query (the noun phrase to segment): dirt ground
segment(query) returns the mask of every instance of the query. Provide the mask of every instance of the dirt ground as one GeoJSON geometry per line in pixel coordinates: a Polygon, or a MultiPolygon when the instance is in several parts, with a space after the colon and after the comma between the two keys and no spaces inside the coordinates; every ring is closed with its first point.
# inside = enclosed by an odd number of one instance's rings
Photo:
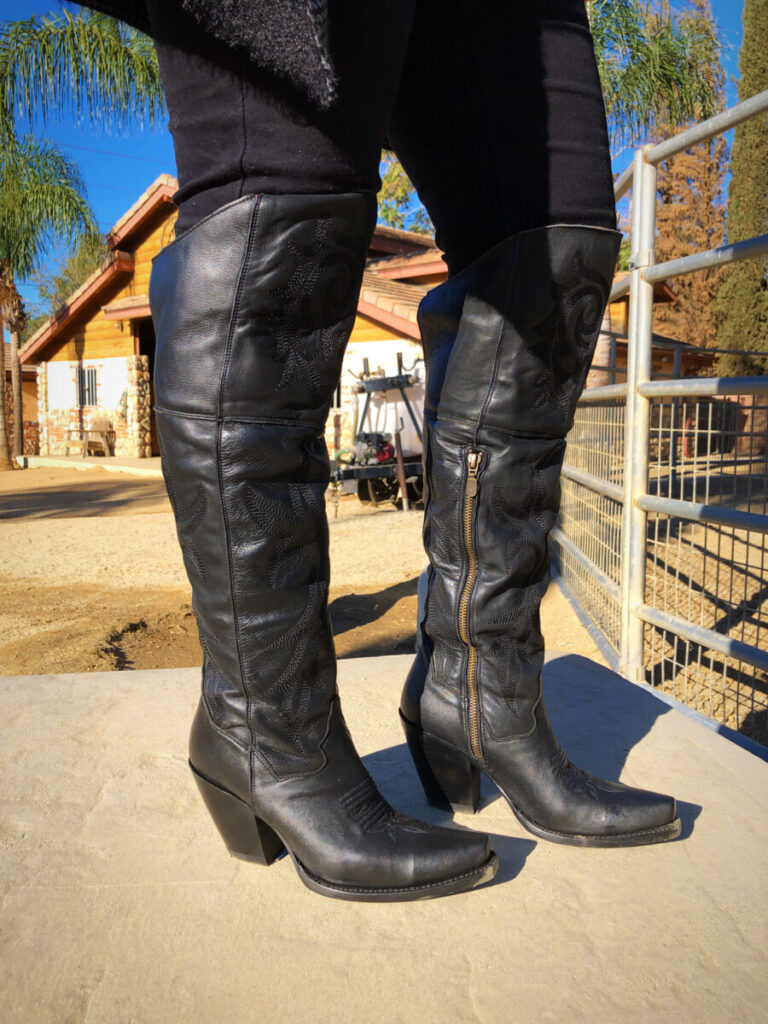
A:
{"type": "MultiPolygon", "coordinates": [[[[163,480],[103,471],[43,467],[0,473],[0,674],[14,675],[118,669],[185,667],[202,663],[190,595],[163,480]]],[[[390,506],[371,509],[349,494],[329,503],[332,573],[330,611],[340,658],[409,652],[414,649],[418,576],[425,561],[421,543],[421,512],[402,513],[390,506]]],[[[600,652],[557,587],[552,585],[543,605],[543,624],[552,646],[603,661],[600,652]]]]}

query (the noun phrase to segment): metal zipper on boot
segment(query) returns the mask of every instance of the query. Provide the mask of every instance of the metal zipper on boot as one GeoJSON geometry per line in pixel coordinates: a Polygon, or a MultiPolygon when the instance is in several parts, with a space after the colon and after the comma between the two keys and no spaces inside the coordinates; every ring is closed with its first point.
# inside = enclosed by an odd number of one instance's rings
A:
{"type": "Polygon", "coordinates": [[[472,754],[478,758],[482,758],[476,676],[477,660],[477,653],[470,641],[468,626],[469,605],[473,588],[477,575],[477,557],[474,546],[473,528],[475,501],[478,491],[478,475],[482,459],[482,452],[470,449],[466,454],[467,473],[464,493],[463,516],[464,541],[468,559],[468,571],[459,602],[459,636],[468,649],[467,672],[468,710],[470,742],[472,754]]]}

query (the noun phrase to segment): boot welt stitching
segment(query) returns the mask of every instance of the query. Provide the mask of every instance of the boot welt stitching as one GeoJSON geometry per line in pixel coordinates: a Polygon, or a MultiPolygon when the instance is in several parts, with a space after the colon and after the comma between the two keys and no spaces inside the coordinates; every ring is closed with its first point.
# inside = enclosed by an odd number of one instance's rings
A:
{"type": "Polygon", "coordinates": [[[359,887],[330,882],[314,874],[300,861],[296,858],[302,869],[312,880],[316,882],[339,891],[354,893],[392,893],[422,891],[433,889],[482,874],[491,862],[493,855],[491,855],[483,864],[472,870],[434,882],[418,884],[410,886],[390,887],[359,887]]]}
{"type": "Polygon", "coordinates": [[[568,832],[553,829],[543,825],[535,819],[524,814],[513,802],[509,801],[518,813],[532,825],[548,833],[565,838],[603,839],[608,840],[617,838],[652,835],[670,827],[677,819],[651,828],[621,832],[602,833],[568,832]]]}

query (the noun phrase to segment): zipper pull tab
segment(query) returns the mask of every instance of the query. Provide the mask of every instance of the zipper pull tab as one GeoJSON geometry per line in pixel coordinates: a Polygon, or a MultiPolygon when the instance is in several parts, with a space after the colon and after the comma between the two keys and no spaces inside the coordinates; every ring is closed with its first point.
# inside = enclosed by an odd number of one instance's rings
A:
{"type": "Polygon", "coordinates": [[[482,453],[478,451],[470,450],[467,453],[467,478],[465,492],[466,498],[473,498],[477,495],[478,487],[478,475],[482,457],[482,453]]]}

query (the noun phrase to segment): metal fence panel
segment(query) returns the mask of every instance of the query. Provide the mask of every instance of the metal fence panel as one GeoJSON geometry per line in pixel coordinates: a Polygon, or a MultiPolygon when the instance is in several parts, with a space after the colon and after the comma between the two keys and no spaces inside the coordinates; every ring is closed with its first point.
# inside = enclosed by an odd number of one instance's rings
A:
{"type": "Polygon", "coordinates": [[[654,267],[656,164],[666,156],[768,108],[768,91],[662,144],[637,151],[632,168],[617,181],[616,198],[633,188],[631,272],[619,291],[630,294],[627,384],[587,391],[578,406],[563,473],[561,518],[552,535],[553,554],[563,578],[616,653],[620,669],[633,681],[647,683],[768,746],[768,380],[764,378],[651,381],[652,280],[761,254],[768,250],[768,235],[654,267]]]}

